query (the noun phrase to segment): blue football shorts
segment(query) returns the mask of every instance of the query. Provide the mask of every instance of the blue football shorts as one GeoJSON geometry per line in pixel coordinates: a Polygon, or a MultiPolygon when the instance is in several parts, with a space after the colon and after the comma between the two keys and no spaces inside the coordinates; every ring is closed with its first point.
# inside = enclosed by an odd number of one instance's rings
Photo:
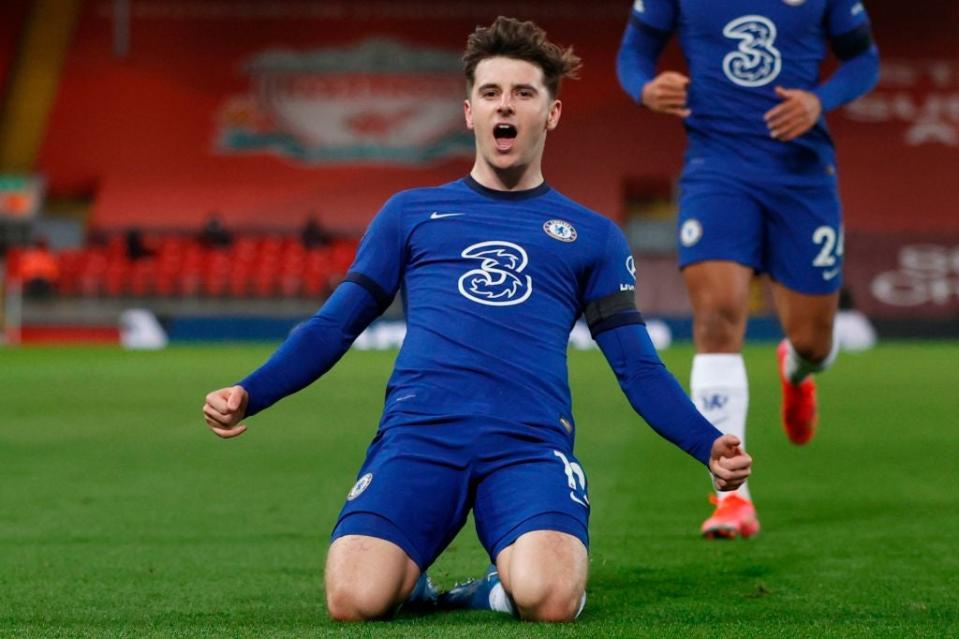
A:
{"type": "Polygon", "coordinates": [[[478,537],[493,563],[499,553],[526,532],[545,530],[560,531],[577,537],[588,549],[588,525],[589,507],[585,473],[572,452],[572,437],[560,428],[523,425],[485,417],[438,417],[393,413],[383,423],[372,442],[332,534],[332,541],[344,535],[365,535],[387,540],[397,545],[424,571],[429,567],[463,527],[472,508],[478,537]]]}
{"type": "Polygon", "coordinates": [[[680,185],[678,229],[679,268],[702,261],[723,260],[738,262],[770,277],[790,289],[805,294],[829,294],[841,288],[843,252],[842,209],[835,184],[795,186],[747,184],[729,176],[685,176],[680,185]]]}

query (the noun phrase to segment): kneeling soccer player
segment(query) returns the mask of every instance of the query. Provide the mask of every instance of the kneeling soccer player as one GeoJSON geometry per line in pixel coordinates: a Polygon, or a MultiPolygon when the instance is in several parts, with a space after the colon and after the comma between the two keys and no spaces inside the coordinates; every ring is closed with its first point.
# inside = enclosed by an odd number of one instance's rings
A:
{"type": "Polygon", "coordinates": [[[557,193],[543,181],[541,162],[547,133],[557,127],[563,105],[556,99],[561,77],[574,74],[580,62],[573,52],[550,43],[537,25],[501,17],[470,35],[464,57],[468,96],[464,104],[466,124],[476,135],[476,160],[469,176],[443,186],[405,191],[391,198],[371,223],[348,275],[318,312],[291,336],[264,365],[234,386],[209,393],[204,408],[206,423],[222,438],[244,433],[242,421],[311,383],[332,367],[362,330],[389,305],[400,287],[404,288],[408,331],[389,383],[381,423],[334,530],[326,564],[327,605],[334,620],[367,620],[391,615],[403,602],[422,603],[436,598],[424,573],[461,529],[472,508],[479,538],[496,567],[483,606],[515,611],[523,620],[570,621],[578,615],[585,600],[589,505],[585,473],[573,453],[574,429],[566,362],[568,336],[582,313],[632,405],[658,432],[710,468],[719,489],[735,489],[750,474],[751,462],[734,436],[722,434],[705,420],[659,360],[634,303],[634,264],[624,237],[614,223],[557,193]]]}

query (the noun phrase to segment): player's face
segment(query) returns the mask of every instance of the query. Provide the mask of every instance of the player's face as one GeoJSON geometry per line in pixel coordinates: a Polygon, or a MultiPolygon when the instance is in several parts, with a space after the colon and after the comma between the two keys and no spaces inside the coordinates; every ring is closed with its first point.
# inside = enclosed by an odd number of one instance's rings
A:
{"type": "Polygon", "coordinates": [[[544,83],[543,70],[538,66],[526,61],[503,57],[493,57],[481,61],[475,69],[474,82],[469,99],[464,102],[464,109],[467,126],[475,133],[478,161],[482,160],[496,170],[522,169],[533,165],[538,172],[547,132],[557,126],[561,111],[561,102],[552,98],[544,83]]]}

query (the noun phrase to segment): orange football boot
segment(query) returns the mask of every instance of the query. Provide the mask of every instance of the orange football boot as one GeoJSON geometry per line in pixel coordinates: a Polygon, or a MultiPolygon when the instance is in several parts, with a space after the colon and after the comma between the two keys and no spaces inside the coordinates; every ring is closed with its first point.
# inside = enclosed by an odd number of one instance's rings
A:
{"type": "Polygon", "coordinates": [[[710,502],[717,506],[712,515],[702,524],[701,533],[706,539],[715,539],[719,538],[732,539],[737,537],[748,538],[758,534],[760,526],[753,503],[737,494],[733,493],[720,500],[714,495],[710,495],[710,502]]]}
{"type": "Polygon", "coordinates": [[[790,441],[795,444],[800,445],[807,443],[815,433],[818,420],[818,415],[815,382],[812,375],[807,376],[799,385],[792,384],[786,377],[784,372],[785,362],[789,348],[788,342],[784,339],[777,348],[777,359],[783,396],[781,410],[783,425],[785,431],[790,441]]]}

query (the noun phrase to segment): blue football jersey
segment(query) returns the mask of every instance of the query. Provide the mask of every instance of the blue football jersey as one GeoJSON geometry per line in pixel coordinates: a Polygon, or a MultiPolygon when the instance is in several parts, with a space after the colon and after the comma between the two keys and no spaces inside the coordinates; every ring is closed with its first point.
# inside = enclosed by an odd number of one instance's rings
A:
{"type": "Polygon", "coordinates": [[[545,185],[521,193],[489,190],[468,177],[442,186],[404,191],[391,198],[370,224],[348,277],[379,290],[386,301],[402,289],[408,331],[386,391],[384,421],[396,413],[427,415],[491,415],[521,423],[571,429],[573,418],[567,375],[567,352],[570,330],[589,302],[635,288],[634,263],[624,235],[610,220],[579,205],[545,185]]]}
{"type": "Polygon", "coordinates": [[[782,101],[774,92],[775,88],[814,90],[830,40],[867,24],[869,19],[860,0],[636,0],[632,14],[634,19],[656,31],[677,32],[689,69],[688,105],[692,113],[685,121],[689,142],[686,155],[686,173],[706,172],[763,177],[771,181],[802,182],[829,181],[836,172],[833,146],[823,117],[814,128],[794,141],[784,143],[771,138],[763,115],[782,101]]]}

